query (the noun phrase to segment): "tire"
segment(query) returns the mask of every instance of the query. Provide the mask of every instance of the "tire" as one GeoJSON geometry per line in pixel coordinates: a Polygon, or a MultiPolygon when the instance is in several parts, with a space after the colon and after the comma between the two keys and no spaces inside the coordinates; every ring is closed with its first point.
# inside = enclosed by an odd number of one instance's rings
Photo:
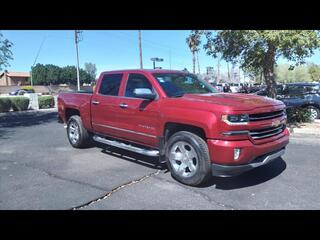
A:
{"type": "Polygon", "coordinates": [[[90,141],[90,135],[88,131],[84,128],[80,116],[76,115],[70,117],[67,123],[67,133],[68,139],[71,145],[75,148],[84,148],[88,146],[90,141]]]}
{"type": "Polygon", "coordinates": [[[319,119],[320,117],[320,110],[316,107],[312,106],[308,106],[307,108],[310,112],[311,116],[310,115],[311,120],[319,119]]]}
{"type": "Polygon", "coordinates": [[[187,185],[194,186],[198,186],[204,184],[211,176],[211,165],[209,153],[207,143],[203,139],[196,135],[192,133],[185,131],[180,131],[171,136],[166,145],[165,155],[167,166],[170,171],[173,178],[182,183],[187,185]]]}

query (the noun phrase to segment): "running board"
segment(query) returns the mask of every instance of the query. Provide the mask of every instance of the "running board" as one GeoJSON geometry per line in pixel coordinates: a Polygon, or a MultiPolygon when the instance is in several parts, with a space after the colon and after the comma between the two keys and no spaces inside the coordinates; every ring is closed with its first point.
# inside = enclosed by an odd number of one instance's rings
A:
{"type": "Polygon", "coordinates": [[[152,150],[141,148],[120,142],[119,141],[111,140],[95,135],[94,137],[93,135],[93,140],[98,142],[116,147],[134,152],[144,155],[148,156],[155,157],[159,156],[159,151],[157,150],[152,150]]]}

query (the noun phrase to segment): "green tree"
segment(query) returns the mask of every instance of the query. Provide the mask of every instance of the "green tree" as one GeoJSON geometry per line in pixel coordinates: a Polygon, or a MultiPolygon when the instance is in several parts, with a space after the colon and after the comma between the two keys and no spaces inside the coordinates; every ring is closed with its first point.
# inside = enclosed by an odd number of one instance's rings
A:
{"type": "Polygon", "coordinates": [[[81,84],[85,83],[87,84],[91,83],[92,79],[93,80],[95,79],[93,78],[92,77],[86,70],[80,68],[79,70],[80,82],[81,84]]]}
{"type": "Polygon", "coordinates": [[[61,81],[61,83],[71,84],[76,85],[77,83],[77,71],[75,66],[66,66],[62,68],[60,77],[61,81]]]}
{"type": "Polygon", "coordinates": [[[97,69],[95,64],[88,62],[90,63],[85,63],[84,66],[84,70],[88,73],[92,80],[95,80],[97,73],[97,69]]]}
{"type": "Polygon", "coordinates": [[[190,37],[189,35],[186,39],[186,43],[187,43],[190,50],[192,54],[193,69],[193,73],[195,74],[196,56],[199,50],[199,46],[201,43],[201,33],[202,31],[195,30],[191,32],[190,37]]]}
{"type": "Polygon", "coordinates": [[[312,62],[309,66],[308,73],[309,71],[310,76],[313,81],[320,81],[320,66],[313,63],[312,62]]]}
{"type": "Polygon", "coordinates": [[[12,54],[11,50],[10,50],[13,45],[8,39],[3,38],[3,36],[0,32],[0,70],[2,70],[2,66],[6,67],[9,66],[8,60],[13,60],[12,54]]]}
{"type": "Polygon", "coordinates": [[[239,63],[242,69],[252,69],[250,70],[262,69],[266,85],[267,85],[267,96],[275,98],[276,96],[276,85],[274,68],[279,57],[281,57],[291,62],[296,66],[304,63],[304,59],[313,55],[315,49],[320,48],[319,32],[312,30],[222,30],[217,32],[214,34],[209,31],[204,31],[207,41],[204,47],[207,54],[216,57],[218,53],[222,53],[222,58],[229,62],[239,63]]]}
{"type": "Polygon", "coordinates": [[[47,69],[46,69],[45,65],[38,63],[32,68],[32,72],[33,84],[36,85],[41,85],[46,84],[47,73],[47,69]]]}
{"type": "Polygon", "coordinates": [[[62,72],[61,68],[55,65],[51,64],[47,64],[46,66],[45,64],[46,70],[46,84],[57,84],[61,83],[60,80],[61,70],[62,72]]]}

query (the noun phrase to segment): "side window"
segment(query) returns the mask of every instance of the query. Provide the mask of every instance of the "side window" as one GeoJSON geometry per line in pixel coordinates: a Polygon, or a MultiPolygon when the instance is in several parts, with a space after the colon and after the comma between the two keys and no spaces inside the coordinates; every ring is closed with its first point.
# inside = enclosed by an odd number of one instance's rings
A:
{"type": "Polygon", "coordinates": [[[119,89],[120,87],[121,81],[123,74],[107,74],[103,77],[99,90],[99,94],[115,96],[118,96],[119,89]]]}
{"type": "Polygon", "coordinates": [[[135,88],[147,88],[154,92],[153,88],[151,84],[147,78],[143,75],[139,74],[129,74],[129,77],[126,85],[125,96],[126,97],[134,97],[134,95],[133,93],[135,88]]]}

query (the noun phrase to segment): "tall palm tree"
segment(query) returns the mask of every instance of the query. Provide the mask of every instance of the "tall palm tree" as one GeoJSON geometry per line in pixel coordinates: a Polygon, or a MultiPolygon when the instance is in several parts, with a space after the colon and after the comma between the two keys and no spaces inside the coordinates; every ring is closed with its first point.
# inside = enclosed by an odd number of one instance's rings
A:
{"type": "Polygon", "coordinates": [[[200,39],[201,35],[196,32],[192,32],[189,37],[186,38],[186,42],[188,45],[192,54],[193,69],[193,73],[195,74],[196,56],[196,54],[199,50],[198,46],[199,46],[201,42],[200,39]]]}

